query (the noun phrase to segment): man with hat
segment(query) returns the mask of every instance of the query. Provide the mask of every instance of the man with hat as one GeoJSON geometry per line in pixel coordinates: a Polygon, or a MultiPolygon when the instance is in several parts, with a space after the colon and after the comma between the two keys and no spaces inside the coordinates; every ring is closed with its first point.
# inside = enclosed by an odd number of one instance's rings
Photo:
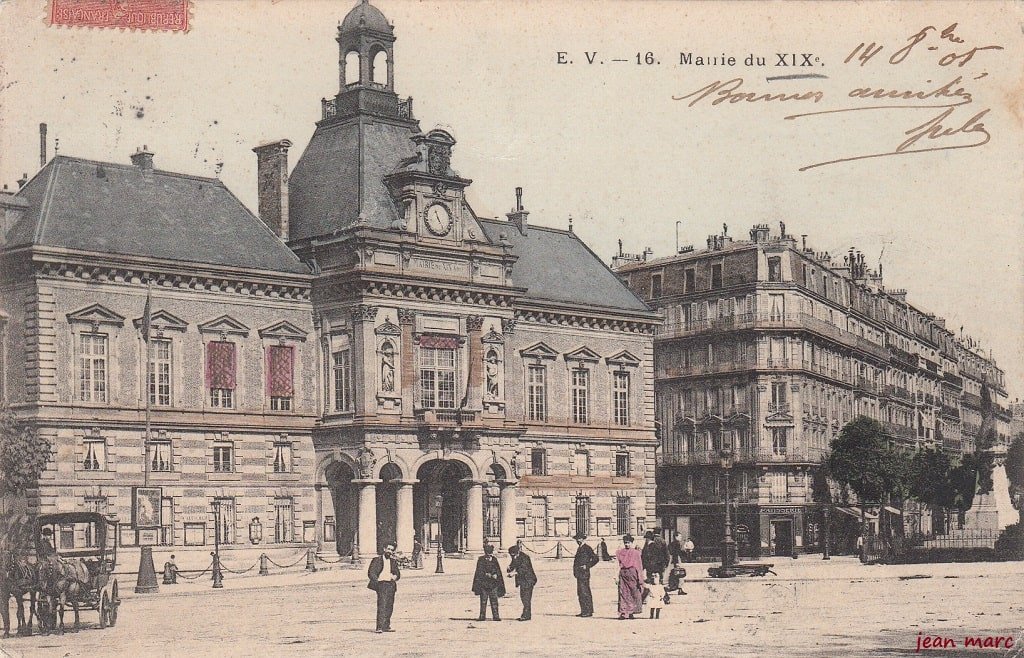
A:
{"type": "Polygon", "coordinates": [[[581,532],[576,535],[575,539],[578,545],[578,549],[575,555],[573,565],[573,573],[577,583],[577,594],[581,610],[580,617],[592,617],[594,612],[593,603],[593,598],[590,585],[590,570],[600,562],[593,548],[586,543],[586,535],[581,532]]]}

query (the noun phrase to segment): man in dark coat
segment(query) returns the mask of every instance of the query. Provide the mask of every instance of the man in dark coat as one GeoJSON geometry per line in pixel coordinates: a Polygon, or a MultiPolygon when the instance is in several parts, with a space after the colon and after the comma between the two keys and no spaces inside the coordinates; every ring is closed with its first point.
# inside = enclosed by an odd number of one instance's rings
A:
{"type": "Polygon", "coordinates": [[[594,612],[593,603],[593,598],[590,586],[590,570],[600,562],[593,548],[585,543],[586,535],[578,534],[575,538],[579,547],[574,557],[573,572],[577,582],[577,594],[581,610],[580,617],[592,617],[594,612]]]}
{"type": "Polygon", "coordinates": [[[369,564],[368,573],[369,582],[367,587],[377,592],[377,604],[376,633],[392,632],[391,619],[397,586],[397,582],[400,578],[400,572],[397,561],[393,558],[396,547],[393,543],[388,543],[384,548],[382,554],[373,558],[369,564]]]}
{"type": "Polygon", "coordinates": [[[656,549],[653,542],[653,531],[647,531],[644,536],[645,542],[641,550],[641,561],[645,574],[641,576],[642,581],[646,579],[646,574],[652,573],[656,559],[654,555],[656,549]]]}
{"type": "Polygon", "coordinates": [[[670,556],[668,547],[659,528],[655,530],[655,534],[651,543],[652,561],[648,572],[648,576],[657,574],[661,579],[659,582],[664,582],[665,572],[670,564],[670,556]]]}
{"type": "Polygon", "coordinates": [[[500,621],[498,598],[504,596],[506,592],[503,575],[497,558],[493,555],[494,545],[488,544],[484,546],[484,555],[478,558],[471,591],[479,596],[480,602],[480,610],[478,621],[485,621],[487,603],[489,600],[493,621],[500,621]]]}
{"type": "Polygon", "coordinates": [[[509,548],[508,552],[512,560],[507,570],[509,574],[515,573],[515,582],[520,591],[520,596],[523,606],[523,611],[517,621],[529,621],[532,616],[532,596],[534,587],[537,582],[537,577],[532,566],[532,562],[528,555],[517,544],[509,548]]]}
{"type": "Polygon", "coordinates": [[[674,535],[673,539],[669,544],[669,552],[671,559],[671,563],[673,567],[679,563],[683,555],[683,548],[680,533],[676,532],[674,535]]]}

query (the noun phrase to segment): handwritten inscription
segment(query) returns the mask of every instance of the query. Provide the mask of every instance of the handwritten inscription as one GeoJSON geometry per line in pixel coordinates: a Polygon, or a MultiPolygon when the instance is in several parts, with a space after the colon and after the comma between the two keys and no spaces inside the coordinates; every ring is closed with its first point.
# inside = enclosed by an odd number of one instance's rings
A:
{"type": "Polygon", "coordinates": [[[919,653],[923,650],[936,649],[954,649],[959,647],[980,649],[1007,650],[1014,648],[1014,638],[1010,636],[964,636],[962,644],[958,645],[957,640],[952,637],[937,635],[929,635],[919,632],[917,636],[915,653],[919,653]]]}
{"type": "MultiPolygon", "coordinates": [[[[971,72],[967,67],[980,66],[985,54],[1004,49],[999,44],[975,45],[958,35],[958,24],[954,23],[943,29],[927,26],[913,33],[903,44],[890,45],[864,41],[854,47],[842,62],[859,70],[883,67],[897,67],[913,58],[916,63],[934,66],[941,72],[951,69],[959,73],[905,88],[862,83],[852,87],[833,105],[824,85],[816,86],[812,79],[826,77],[820,74],[802,74],[767,78],[768,83],[793,85],[798,78],[805,88],[780,90],[756,89],[742,77],[714,81],[693,90],[671,96],[673,100],[685,102],[687,107],[759,104],[825,105],[826,109],[815,109],[786,116],[787,120],[866,111],[885,113],[894,117],[911,116],[911,120],[897,128],[895,121],[883,123],[874,133],[885,144],[887,129],[894,128],[891,147],[812,163],[799,168],[804,171],[823,166],[874,158],[981,147],[993,139],[985,120],[991,109],[974,107],[975,96],[970,87],[989,74],[984,71],[971,72]]],[[[735,66],[735,59],[724,55],[707,60],[720,65],[735,66]]],[[[812,61],[806,56],[787,61],[788,65],[810,66],[812,61]]],[[[684,57],[681,62],[696,63],[696,58],[684,57]]],[[[898,68],[887,68],[885,72],[897,72],[898,68]]]]}

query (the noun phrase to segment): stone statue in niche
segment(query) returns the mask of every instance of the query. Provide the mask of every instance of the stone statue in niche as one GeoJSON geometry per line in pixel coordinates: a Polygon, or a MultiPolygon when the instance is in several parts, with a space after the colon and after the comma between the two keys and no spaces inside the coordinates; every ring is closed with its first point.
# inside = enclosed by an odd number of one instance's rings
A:
{"type": "Polygon", "coordinates": [[[376,461],[372,451],[368,448],[362,447],[359,451],[357,459],[361,478],[368,478],[372,477],[373,467],[376,461]]]}
{"type": "Polygon", "coordinates": [[[384,392],[394,392],[395,388],[395,353],[393,345],[390,341],[385,341],[381,348],[381,390],[384,392]]]}
{"type": "Polygon", "coordinates": [[[493,349],[488,351],[485,361],[485,377],[486,393],[489,398],[497,398],[499,394],[499,386],[498,382],[499,366],[497,352],[493,349]]]}
{"type": "Polygon", "coordinates": [[[513,455],[511,462],[512,473],[515,478],[519,478],[523,470],[523,466],[521,460],[522,459],[520,451],[516,450],[513,455]]]}

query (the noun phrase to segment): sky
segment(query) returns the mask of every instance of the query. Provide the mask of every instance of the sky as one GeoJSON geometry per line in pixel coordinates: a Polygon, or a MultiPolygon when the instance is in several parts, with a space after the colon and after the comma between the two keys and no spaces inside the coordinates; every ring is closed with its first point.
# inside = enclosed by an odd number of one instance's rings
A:
{"type": "MultiPolygon", "coordinates": [[[[699,247],[725,224],[733,237],[745,238],[753,224],[785,222],[788,234],[807,235],[807,246],[835,254],[859,247],[873,268],[882,262],[886,287],[907,289],[910,302],[979,340],[1005,370],[1011,399],[1024,395],[1024,85],[1023,5],[1010,3],[715,3],[532,0],[523,2],[381,0],[375,3],[395,26],[395,77],[398,94],[411,97],[423,130],[443,125],[457,140],[451,165],[473,182],[467,194],[478,215],[504,217],[521,185],[532,223],[573,229],[608,261],[622,238],[626,251],[670,255],[678,242],[699,247]],[[696,58],[736,58],[736,65],[696,65],[696,58]],[[860,159],[807,168],[819,163],[856,157],[860,159]]],[[[149,146],[158,168],[219,177],[250,209],[256,206],[255,145],[280,138],[292,139],[291,164],[297,162],[320,116],[320,99],[338,93],[336,26],[355,3],[308,0],[195,0],[188,34],[49,26],[41,0],[0,0],[0,181],[14,188],[19,177],[38,171],[38,123],[45,122],[62,155],[125,163],[138,146],[149,146]]]]}

